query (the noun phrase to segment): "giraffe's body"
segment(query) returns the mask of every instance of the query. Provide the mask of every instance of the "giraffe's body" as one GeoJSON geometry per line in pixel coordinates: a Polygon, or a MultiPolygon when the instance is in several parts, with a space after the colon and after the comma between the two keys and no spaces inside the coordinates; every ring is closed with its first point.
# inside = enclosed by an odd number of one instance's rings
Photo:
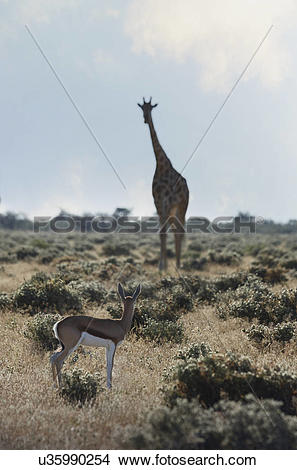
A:
{"type": "Polygon", "coordinates": [[[160,221],[160,236],[161,246],[160,269],[167,269],[166,242],[166,232],[172,220],[176,228],[175,237],[176,259],[177,268],[180,266],[181,246],[183,236],[186,210],[188,206],[189,192],[186,180],[175,170],[165,152],[159,142],[154,126],[151,114],[151,110],[157,105],[151,105],[151,100],[147,104],[144,99],[143,105],[138,105],[142,108],[144,115],[144,122],[149,125],[152,143],[156,159],[156,168],[153,180],[152,190],[154,201],[160,221]]]}

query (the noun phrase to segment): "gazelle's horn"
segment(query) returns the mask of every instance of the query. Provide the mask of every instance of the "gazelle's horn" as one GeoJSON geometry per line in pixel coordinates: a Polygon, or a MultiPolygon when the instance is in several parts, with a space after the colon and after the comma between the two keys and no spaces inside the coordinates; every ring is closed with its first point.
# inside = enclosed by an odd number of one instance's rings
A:
{"type": "Polygon", "coordinates": [[[152,98],[151,96],[150,99],[149,103],[151,104],[152,98]]]}
{"type": "Polygon", "coordinates": [[[145,102],[145,98],[143,96],[143,104],[147,103],[145,102]]]}

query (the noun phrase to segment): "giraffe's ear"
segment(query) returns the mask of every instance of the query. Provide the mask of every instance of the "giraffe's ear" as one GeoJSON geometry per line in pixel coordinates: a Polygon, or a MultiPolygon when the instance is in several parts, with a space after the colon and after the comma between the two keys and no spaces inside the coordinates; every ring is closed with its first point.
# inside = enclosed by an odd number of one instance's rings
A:
{"type": "Polygon", "coordinates": [[[139,284],[136,289],[132,297],[133,301],[137,301],[136,300],[138,297],[141,291],[141,285],[139,284]]]}
{"type": "Polygon", "coordinates": [[[118,292],[122,300],[124,301],[126,296],[125,293],[124,289],[121,284],[120,282],[118,285],[118,292]]]}

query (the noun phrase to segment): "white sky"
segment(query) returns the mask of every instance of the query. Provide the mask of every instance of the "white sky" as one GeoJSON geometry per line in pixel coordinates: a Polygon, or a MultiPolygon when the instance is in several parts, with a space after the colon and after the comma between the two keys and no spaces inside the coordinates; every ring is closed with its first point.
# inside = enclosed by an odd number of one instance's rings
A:
{"type": "Polygon", "coordinates": [[[117,205],[132,208],[135,215],[148,215],[154,213],[151,185],[155,164],[149,133],[137,104],[142,98],[151,96],[159,105],[153,112],[154,122],[160,141],[176,169],[181,170],[198,141],[268,29],[273,23],[273,29],[185,172],[191,194],[188,215],[213,217],[223,215],[233,215],[240,210],[283,221],[297,217],[297,162],[296,153],[297,51],[297,2],[290,0],[141,0],[0,0],[1,115],[0,168],[1,211],[11,210],[31,215],[54,215],[62,208],[76,213],[89,212],[112,212],[117,205]],[[127,188],[123,189],[115,175],[81,121],[24,27],[26,23],[30,28],[95,133],[127,188]]]}

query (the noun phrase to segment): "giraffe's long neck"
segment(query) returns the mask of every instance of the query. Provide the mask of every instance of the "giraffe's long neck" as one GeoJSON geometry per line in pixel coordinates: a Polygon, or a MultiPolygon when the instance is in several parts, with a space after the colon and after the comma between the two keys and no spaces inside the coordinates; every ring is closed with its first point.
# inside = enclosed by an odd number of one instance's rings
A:
{"type": "Polygon", "coordinates": [[[168,169],[168,167],[171,167],[172,165],[170,161],[162,147],[160,143],[156,132],[154,126],[151,115],[148,121],[151,137],[153,148],[155,154],[157,166],[157,171],[164,171],[168,169]]]}

